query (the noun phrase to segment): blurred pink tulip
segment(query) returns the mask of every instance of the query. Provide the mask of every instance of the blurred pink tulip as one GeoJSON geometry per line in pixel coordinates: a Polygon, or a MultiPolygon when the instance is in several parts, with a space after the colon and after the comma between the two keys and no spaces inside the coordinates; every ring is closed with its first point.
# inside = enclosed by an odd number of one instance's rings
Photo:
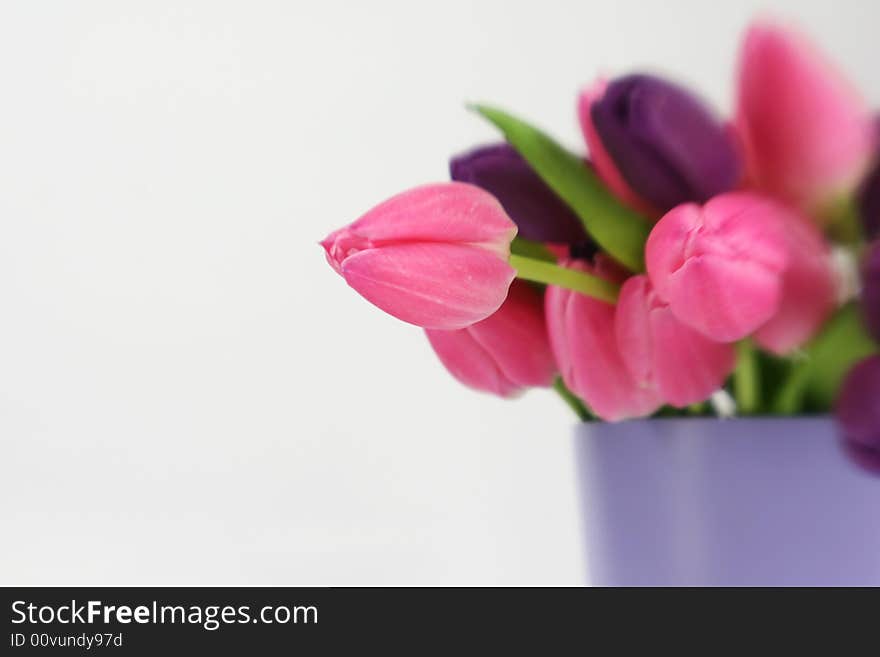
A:
{"type": "Polygon", "coordinates": [[[788,250],[788,264],[783,274],[780,304],[774,316],[755,333],[755,339],[760,346],[779,355],[783,355],[801,346],[815,335],[837,306],[840,282],[834,266],[830,247],[820,231],[809,219],[793,212],[779,214],[788,250]]]}
{"type": "Polygon", "coordinates": [[[739,60],[738,98],[735,123],[747,154],[747,165],[752,184],[759,189],[810,210],[854,189],[869,164],[875,148],[875,129],[866,107],[856,92],[802,35],[770,23],[760,22],[752,25],[746,33],[739,60]]]}
{"type": "Polygon", "coordinates": [[[778,310],[782,292],[782,276],[787,264],[787,245],[778,216],[788,209],[756,194],[734,192],[717,196],[701,207],[695,204],[683,204],[668,212],[654,227],[646,245],[646,264],[651,281],[659,297],[667,303],[676,317],[708,338],[720,342],[732,342],[747,336],[770,320],[778,310]]]}
{"type": "Polygon", "coordinates": [[[600,78],[589,87],[582,91],[578,103],[578,116],[583,136],[588,148],[590,162],[599,178],[618,199],[636,210],[644,213],[650,217],[657,217],[658,213],[636,194],[625,180],[604,146],[593,123],[591,112],[592,105],[604,95],[607,84],[606,80],[600,78]]]}
{"type": "Polygon", "coordinates": [[[426,330],[427,337],[440,360],[454,377],[467,386],[503,397],[511,397],[529,387],[546,387],[551,385],[556,371],[556,366],[549,344],[545,322],[542,296],[530,284],[514,280],[507,298],[498,311],[487,318],[468,327],[454,331],[426,330]]]}
{"type": "Polygon", "coordinates": [[[617,307],[616,332],[619,348],[629,372],[643,389],[656,390],[665,403],[680,407],[704,401],[720,388],[735,366],[736,356],[733,346],[712,341],[677,320],[667,304],[661,301],[654,291],[647,276],[633,276],[623,285],[617,307]]]}
{"type": "Polygon", "coordinates": [[[399,319],[426,328],[449,330],[462,328],[484,319],[496,311],[505,299],[516,271],[508,264],[510,243],[516,234],[516,227],[493,196],[474,186],[463,183],[442,183],[418,187],[395,196],[374,208],[352,224],[331,234],[322,242],[328,261],[347,283],[369,301],[399,319]]]}
{"type": "MultiPolygon", "coordinates": [[[[582,399],[596,415],[608,422],[649,415],[661,406],[662,402],[656,390],[641,388],[626,366],[619,348],[615,328],[615,306],[566,289],[548,286],[545,297],[547,324],[551,345],[563,379],[568,388],[582,399]]],[[[598,275],[603,273],[581,261],[569,261],[566,266],[598,275]]]]}

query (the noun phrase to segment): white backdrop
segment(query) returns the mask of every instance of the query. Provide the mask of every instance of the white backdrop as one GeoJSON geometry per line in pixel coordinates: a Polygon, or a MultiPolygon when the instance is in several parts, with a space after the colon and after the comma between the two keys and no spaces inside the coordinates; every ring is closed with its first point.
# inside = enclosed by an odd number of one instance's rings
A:
{"type": "Polygon", "coordinates": [[[580,540],[568,409],[544,390],[509,403],[463,390],[438,365],[420,331],[385,316],[350,291],[325,263],[316,241],[397,190],[446,177],[447,156],[496,136],[462,106],[466,100],[490,100],[533,120],[573,147],[581,147],[574,112],[576,91],[597,73],[649,67],[676,75],[725,108],[731,100],[731,73],[740,30],[759,6],[799,20],[846,67],[874,103],[880,96],[876,43],[880,3],[864,2],[482,2],[425,2],[5,2],[0,7],[0,426],[0,584],[90,583],[95,584],[577,584],[588,580],[580,540]]]}

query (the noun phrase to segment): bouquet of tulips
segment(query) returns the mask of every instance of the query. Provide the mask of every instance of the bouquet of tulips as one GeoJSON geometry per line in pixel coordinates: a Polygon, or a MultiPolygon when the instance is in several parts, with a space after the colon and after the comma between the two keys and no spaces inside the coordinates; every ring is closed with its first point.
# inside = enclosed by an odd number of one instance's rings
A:
{"type": "Polygon", "coordinates": [[[330,265],[364,298],[397,318],[423,328],[440,361],[462,383],[506,398],[532,386],[554,386],[581,417],[616,421],[659,414],[790,414],[837,412],[846,435],[859,449],[880,451],[880,241],[880,206],[879,125],[852,87],[802,35],[777,23],[756,22],[746,32],[739,58],[735,107],[730,121],[721,120],[701,99],[672,81],[642,73],[598,81],[582,92],[576,108],[589,156],[574,155],[538,129],[497,108],[478,104],[471,108],[498,128],[506,140],[452,158],[450,182],[420,186],[387,200],[321,242],[330,265]]]}

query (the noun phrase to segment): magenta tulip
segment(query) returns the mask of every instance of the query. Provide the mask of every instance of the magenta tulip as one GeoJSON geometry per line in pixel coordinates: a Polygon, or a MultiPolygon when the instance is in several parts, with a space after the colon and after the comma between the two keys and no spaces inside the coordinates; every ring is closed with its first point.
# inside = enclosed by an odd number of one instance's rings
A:
{"type": "Polygon", "coordinates": [[[623,285],[617,307],[616,332],[619,350],[630,373],[642,388],[655,391],[666,403],[680,407],[704,401],[720,388],[735,367],[736,355],[733,346],[712,341],[679,321],[667,305],[656,294],[647,276],[633,276],[623,285]]]}
{"type": "Polygon", "coordinates": [[[542,296],[532,285],[521,281],[514,281],[507,298],[499,310],[487,318],[468,327],[454,331],[426,330],[427,337],[440,360],[454,377],[467,386],[503,397],[511,397],[530,387],[546,387],[551,385],[556,371],[556,366],[547,336],[542,296]]]}
{"type": "Polygon", "coordinates": [[[788,263],[782,277],[782,287],[779,307],[773,317],[755,332],[755,339],[760,346],[773,353],[784,355],[801,346],[816,334],[838,305],[839,279],[833,264],[831,249],[821,232],[809,219],[794,212],[776,213],[782,225],[788,252],[788,263]]]}
{"type": "MultiPolygon", "coordinates": [[[[640,386],[627,368],[620,350],[615,329],[615,306],[566,289],[550,286],[546,290],[545,301],[547,324],[551,346],[564,381],[568,388],[582,399],[597,416],[609,422],[649,415],[663,405],[657,390],[640,386]]],[[[582,261],[569,261],[566,266],[603,277],[603,272],[582,261]]]]}
{"type": "Polygon", "coordinates": [[[594,124],[591,113],[592,106],[603,98],[608,83],[603,79],[599,79],[590,87],[582,91],[578,103],[578,115],[583,136],[589,151],[590,161],[597,175],[617,198],[633,208],[653,218],[659,216],[658,212],[636,194],[618,169],[612,158],[603,144],[594,124]]]}
{"type": "Polygon", "coordinates": [[[816,208],[853,189],[865,172],[874,152],[875,131],[871,116],[856,92],[830,65],[818,51],[800,35],[769,23],[756,23],[748,31],[740,54],[737,107],[735,123],[747,153],[747,165],[751,181],[758,189],[810,209],[816,208]]]}
{"type": "Polygon", "coordinates": [[[667,303],[676,317],[708,338],[720,342],[732,342],[747,336],[771,319],[777,312],[782,294],[783,276],[788,260],[788,249],[778,216],[789,210],[756,194],[735,192],[717,196],[701,207],[695,204],[683,204],[668,212],[654,227],[646,245],[646,264],[651,281],[659,297],[667,303]]]}
{"type": "Polygon", "coordinates": [[[375,207],[349,226],[334,232],[322,242],[328,261],[347,283],[370,302],[397,318],[424,328],[450,330],[463,328],[488,317],[501,307],[516,272],[508,263],[510,244],[516,233],[516,227],[493,196],[475,186],[463,183],[442,183],[422,186],[402,193],[375,207]]]}

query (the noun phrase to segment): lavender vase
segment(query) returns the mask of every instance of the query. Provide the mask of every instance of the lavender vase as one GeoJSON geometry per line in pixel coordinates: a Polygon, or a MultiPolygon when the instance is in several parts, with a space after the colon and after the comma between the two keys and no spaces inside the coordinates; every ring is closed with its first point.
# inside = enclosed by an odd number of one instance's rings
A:
{"type": "Polygon", "coordinates": [[[617,424],[585,423],[576,428],[575,446],[592,583],[603,586],[658,585],[777,586],[880,585],[880,479],[848,456],[830,418],[796,418],[719,420],[702,418],[635,421],[617,424]]]}

